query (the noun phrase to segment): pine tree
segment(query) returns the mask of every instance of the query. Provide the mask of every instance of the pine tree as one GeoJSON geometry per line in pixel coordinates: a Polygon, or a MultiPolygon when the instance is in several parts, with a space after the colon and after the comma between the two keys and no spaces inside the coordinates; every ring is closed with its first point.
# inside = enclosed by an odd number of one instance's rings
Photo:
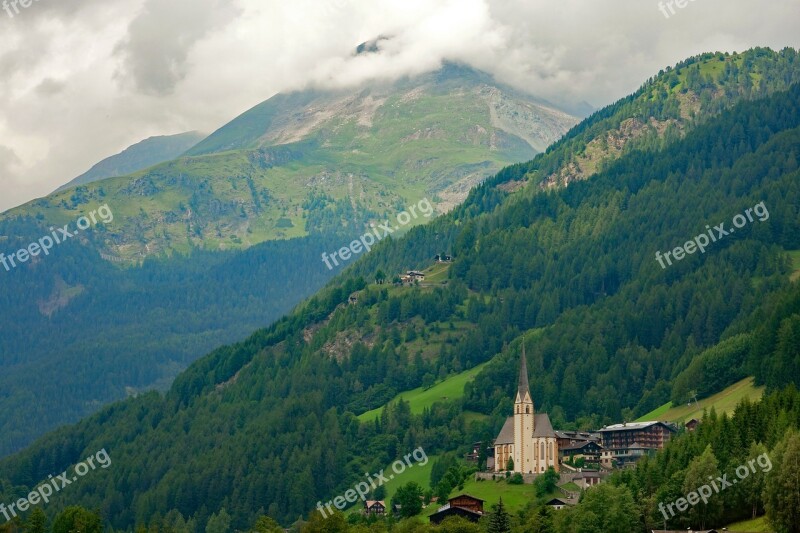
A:
{"type": "Polygon", "coordinates": [[[33,510],[26,523],[25,528],[26,533],[45,533],[48,531],[47,524],[47,519],[45,513],[38,507],[33,510]]]}
{"type": "Polygon", "coordinates": [[[511,531],[510,522],[510,516],[506,510],[501,497],[498,504],[493,505],[488,527],[488,533],[507,533],[511,531]]]}

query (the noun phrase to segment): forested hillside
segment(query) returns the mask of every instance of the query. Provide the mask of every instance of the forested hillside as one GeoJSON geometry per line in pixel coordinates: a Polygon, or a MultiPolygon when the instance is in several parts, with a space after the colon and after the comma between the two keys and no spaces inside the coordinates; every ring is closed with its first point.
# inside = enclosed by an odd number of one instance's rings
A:
{"type": "MultiPolygon", "coordinates": [[[[199,528],[224,508],[233,528],[250,528],[265,513],[287,526],[352,485],[365,472],[376,472],[419,446],[430,456],[454,450],[464,453],[474,440],[491,440],[510,411],[521,337],[525,333],[531,389],[537,410],[548,411],[555,427],[593,427],[642,414],[678,395],[681,372],[693,372],[693,360],[726,358],[727,376],[696,374],[709,390],[752,373],[772,390],[797,381],[797,319],[800,291],[793,281],[789,251],[800,249],[800,70],[796,52],[756,50],[737,56],[700,56],[648,82],[637,94],[589,118],[564,140],[528,164],[511,167],[472,193],[463,207],[396,242],[388,241],[286,317],[241,343],[219,348],[181,374],[165,397],[152,393],[114,405],[75,425],[49,434],[24,451],[0,463],[6,501],[100,447],[108,450],[115,464],[74,486],[47,507],[52,514],[73,503],[97,509],[115,529],[187,520],[199,528]],[[673,129],[630,138],[589,175],[580,151],[647,108],[661,87],[668,87],[662,107],[696,96],[701,106],[673,129]],[[386,409],[378,421],[360,423],[355,415],[383,404],[396,393],[492,360],[468,387],[463,402],[442,402],[416,417],[403,402],[386,409]],[[663,268],[655,257],[722,223],[731,229],[733,217],[759,206],[760,216],[699,252],[663,268]],[[378,274],[425,266],[441,251],[455,256],[446,281],[418,286],[375,284],[378,274]],[[729,349],[735,336],[747,339],[744,349],[729,349]]],[[[597,509],[618,498],[633,506],[633,495],[607,494],[613,487],[597,492],[597,509]]],[[[658,475],[669,476],[690,462],[688,457],[662,467],[658,475]]],[[[699,435],[694,450],[713,439],[699,435]]],[[[640,490],[651,495],[658,478],[640,490]]],[[[780,427],[796,427],[796,416],[780,427]]],[[[741,448],[724,459],[739,459],[741,448]]],[[[636,524],[644,515],[628,513],[636,524]]]]}
{"type": "MultiPolygon", "coordinates": [[[[336,236],[318,235],[311,237],[262,244],[242,252],[214,252],[197,250],[188,256],[148,260],[139,268],[124,269],[103,260],[89,239],[83,243],[67,241],[29,269],[0,270],[0,352],[4,368],[0,376],[0,455],[7,455],[28,445],[37,437],[65,423],[72,423],[113,401],[154,388],[166,391],[175,376],[194,360],[223,343],[239,340],[291,310],[299,300],[314,293],[336,273],[323,268],[317,252],[336,236]]],[[[35,221],[14,222],[16,237],[2,244],[15,250],[35,241],[47,231],[35,221]]],[[[0,222],[0,234],[8,224],[0,222]]]]}
{"type": "Polygon", "coordinates": [[[9,272],[0,266],[0,391],[0,456],[21,449],[46,431],[88,415],[108,403],[151,388],[166,389],[179,371],[214,347],[238,340],[269,324],[317,290],[341,268],[331,261],[332,272],[320,259],[321,253],[336,250],[380,224],[427,197],[429,210],[412,216],[409,225],[427,223],[434,213],[462,201],[470,187],[512,162],[529,159],[568,130],[578,120],[528,95],[496,83],[490,75],[450,63],[437,72],[386,84],[375,83],[344,91],[305,91],[274,97],[223,126],[187,156],[163,162],[164,153],[182,154],[197,138],[197,134],[147,140],[103,162],[63,190],[0,215],[0,250],[6,256],[104,204],[115,217],[48,254],[9,272]],[[125,167],[135,174],[119,176],[125,167]],[[22,407],[32,402],[33,412],[22,407]]]}

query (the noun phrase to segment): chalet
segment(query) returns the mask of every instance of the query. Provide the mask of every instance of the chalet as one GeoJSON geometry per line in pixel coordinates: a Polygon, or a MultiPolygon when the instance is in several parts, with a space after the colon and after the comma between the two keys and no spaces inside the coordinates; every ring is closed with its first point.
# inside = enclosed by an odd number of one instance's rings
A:
{"type": "Polygon", "coordinates": [[[605,427],[598,432],[602,437],[602,443],[603,449],[611,452],[611,458],[623,466],[628,466],[635,462],[643,456],[663,448],[670,440],[673,434],[677,432],[677,428],[670,423],[656,421],[617,424],[605,427]]]}
{"type": "Polygon", "coordinates": [[[560,510],[567,506],[568,504],[566,501],[558,498],[553,498],[545,504],[545,505],[550,507],[556,510],[560,510]]]}
{"type": "Polygon", "coordinates": [[[555,431],[557,443],[559,448],[572,446],[589,441],[595,442],[601,445],[602,438],[599,433],[571,431],[555,431]]]}
{"type": "Polygon", "coordinates": [[[369,516],[384,515],[386,514],[386,510],[385,501],[374,501],[368,500],[364,502],[365,507],[364,510],[364,514],[369,516]]]}
{"type": "Polygon", "coordinates": [[[435,524],[439,524],[445,519],[451,516],[459,516],[474,522],[478,522],[483,515],[483,508],[484,500],[464,494],[450,498],[447,504],[439,508],[438,511],[429,517],[431,523],[435,524]]]}
{"type": "Polygon", "coordinates": [[[481,448],[483,443],[479,441],[473,443],[472,447],[472,451],[470,453],[466,454],[465,458],[467,462],[477,464],[478,460],[479,460],[481,448]]]}
{"type": "Polygon", "coordinates": [[[452,262],[452,257],[451,255],[443,254],[439,254],[435,256],[435,261],[438,263],[448,263],[452,262]]]}
{"type": "Polygon", "coordinates": [[[407,284],[405,283],[412,284],[418,281],[420,282],[425,280],[425,274],[419,271],[415,271],[407,271],[406,274],[399,277],[401,284],[407,284]]]}
{"type": "Polygon", "coordinates": [[[694,418],[686,422],[684,427],[685,427],[687,431],[691,432],[695,431],[695,430],[700,423],[700,421],[694,418]]]}
{"type": "Polygon", "coordinates": [[[584,441],[576,444],[564,447],[563,448],[559,446],[559,453],[563,462],[569,459],[575,460],[583,458],[588,463],[600,464],[601,453],[603,449],[601,445],[594,441],[584,441]]]}

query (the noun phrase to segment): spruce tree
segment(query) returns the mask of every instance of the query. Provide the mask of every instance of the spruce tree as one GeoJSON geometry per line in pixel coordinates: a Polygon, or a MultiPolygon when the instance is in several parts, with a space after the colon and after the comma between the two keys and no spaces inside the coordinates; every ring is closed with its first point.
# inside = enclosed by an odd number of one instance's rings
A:
{"type": "Polygon", "coordinates": [[[510,516],[506,510],[501,497],[498,504],[493,505],[488,527],[488,533],[507,533],[511,531],[510,524],[510,516]]]}

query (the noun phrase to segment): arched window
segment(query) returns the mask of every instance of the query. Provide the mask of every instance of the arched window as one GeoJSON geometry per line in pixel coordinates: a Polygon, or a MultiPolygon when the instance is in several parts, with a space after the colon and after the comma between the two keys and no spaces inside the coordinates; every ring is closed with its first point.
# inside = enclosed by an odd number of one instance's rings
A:
{"type": "Polygon", "coordinates": [[[544,461],[545,457],[545,445],[543,441],[541,444],[541,457],[544,461]]]}
{"type": "Polygon", "coordinates": [[[526,406],[526,414],[530,414],[530,407],[528,406],[526,406]]]}

